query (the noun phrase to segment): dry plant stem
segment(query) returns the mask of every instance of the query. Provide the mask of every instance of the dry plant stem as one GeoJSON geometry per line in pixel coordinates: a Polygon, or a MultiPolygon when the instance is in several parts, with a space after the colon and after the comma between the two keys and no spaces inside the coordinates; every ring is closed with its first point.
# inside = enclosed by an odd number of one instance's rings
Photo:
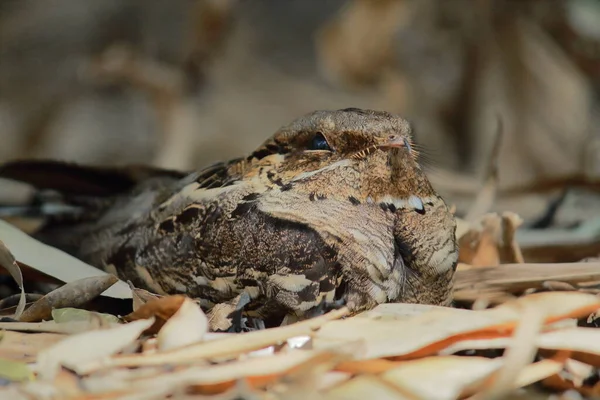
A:
{"type": "Polygon", "coordinates": [[[533,362],[537,350],[536,343],[536,339],[543,327],[545,316],[543,312],[531,305],[524,303],[523,305],[525,309],[511,342],[504,356],[504,364],[497,373],[490,387],[472,398],[477,399],[493,400],[498,399],[511,392],[514,388],[520,373],[525,367],[533,362]]]}
{"type": "Polygon", "coordinates": [[[93,362],[81,369],[87,374],[103,368],[145,366],[167,364],[186,364],[201,359],[235,356],[242,352],[257,350],[287,339],[296,336],[311,335],[324,324],[332,320],[341,318],[349,314],[348,308],[344,307],[321,316],[287,326],[229,336],[223,339],[199,343],[171,351],[162,353],[116,357],[106,362],[93,362]]]}
{"type": "Polygon", "coordinates": [[[580,282],[592,281],[600,279],[600,262],[591,262],[589,263],[542,263],[506,264],[496,267],[484,267],[460,271],[456,271],[455,286],[456,292],[472,290],[489,290],[493,289],[514,292],[530,288],[541,288],[545,282],[550,280],[566,282],[573,284],[580,282]]]}
{"type": "Polygon", "coordinates": [[[466,221],[474,221],[489,211],[492,207],[495,201],[497,195],[498,179],[498,162],[502,140],[503,130],[502,120],[498,116],[497,123],[497,128],[495,134],[493,146],[490,153],[489,159],[489,163],[487,167],[484,186],[479,192],[471,208],[465,218],[466,221]]]}

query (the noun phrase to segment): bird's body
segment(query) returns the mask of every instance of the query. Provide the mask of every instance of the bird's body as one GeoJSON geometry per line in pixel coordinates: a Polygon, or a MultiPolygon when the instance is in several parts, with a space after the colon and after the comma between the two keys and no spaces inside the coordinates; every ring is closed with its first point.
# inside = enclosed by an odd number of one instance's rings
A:
{"type": "MultiPolygon", "coordinates": [[[[153,170],[131,179],[121,188],[97,195],[62,189],[64,199],[74,211],[51,219],[37,234],[40,240],[60,248],[139,287],[161,294],[183,293],[196,298],[208,309],[217,304],[230,301],[244,291],[252,299],[245,310],[263,318],[278,318],[290,314],[302,318],[323,301],[343,300],[352,311],[368,309],[385,302],[415,302],[431,304],[447,304],[451,301],[452,279],[457,259],[454,219],[443,201],[434,191],[418,164],[410,140],[410,127],[403,119],[382,112],[349,109],[312,113],[281,129],[248,157],[217,164],[189,175],[153,170]]],[[[31,173],[23,174],[23,164],[17,163],[0,168],[0,176],[32,182],[31,173]]]]}

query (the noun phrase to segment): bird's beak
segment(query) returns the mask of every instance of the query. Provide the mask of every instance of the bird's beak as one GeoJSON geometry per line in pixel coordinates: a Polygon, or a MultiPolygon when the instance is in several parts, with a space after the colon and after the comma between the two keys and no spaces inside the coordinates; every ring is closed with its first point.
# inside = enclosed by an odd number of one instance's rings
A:
{"type": "Polygon", "coordinates": [[[400,135],[391,134],[385,139],[382,142],[379,146],[381,148],[396,148],[407,147],[407,143],[405,139],[405,138],[400,135]]]}

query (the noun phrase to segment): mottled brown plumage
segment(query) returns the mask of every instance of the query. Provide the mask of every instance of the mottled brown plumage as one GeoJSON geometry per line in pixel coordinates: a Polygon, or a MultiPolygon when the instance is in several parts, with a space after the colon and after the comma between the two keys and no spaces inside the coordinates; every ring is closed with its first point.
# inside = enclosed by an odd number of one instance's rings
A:
{"type": "MultiPolygon", "coordinates": [[[[411,145],[410,126],[404,119],[384,112],[347,109],[336,111],[318,111],[302,117],[282,128],[249,156],[218,164],[188,175],[149,169],[136,174],[119,173],[118,185],[111,187],[111,169],[100,175],[94,169],[72,166],[65,169],[79,172],[61,172],[85,181],[90,177],[105,179],[95,186],[88,181],[83,192],[65,194],[63,199],[71,208],[57,212],[37,235],[41,240],[65,250],[86,261],[156,293],[182,293],[201,299],[206,308],[231,300],[245,290],[252,299],[245,311],[269,320],[287,315],[308,316],[322,300],[331,301],[343,299],[353,312],[363,310],[385,302],[415,302],[431,304],[447,304],[451,301],[452,279],[457,259],[454,219],[440,196],[435,193],[418,163],[418,156],[411,145]]],[[[32,183],[36,162],[7,164],[0,169],[1,175],[32,183]]],[[[57,164],[41,164],[40,170],[53,171],[57,164]]]]}

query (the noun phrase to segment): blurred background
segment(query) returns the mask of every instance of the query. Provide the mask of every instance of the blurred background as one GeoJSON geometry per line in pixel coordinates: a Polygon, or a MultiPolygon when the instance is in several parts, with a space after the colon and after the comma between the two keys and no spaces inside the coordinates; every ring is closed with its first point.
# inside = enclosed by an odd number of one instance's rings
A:
{"type": "MultiPolygon", "coordinates": [[[[598,254],[600,236],[600,131],[597,99],[600,88],[600,2],[594,0],[68,0],[0,0],[0,162],[23,158],[49,158],[99,165],[149,164],[176,169],[197,169],[215,161],[245,155],[285,123],[312,110],[354,107],[379,109],[401,114],[414,123],[416,143],[423,149],[423,161],[434,184],[461,217],[476,209],[517,212],[530,228],[582,229],[594,246],[569,258],[598,254]]],[[[0,181],[0,195],[14,195],[15,185],[0,181]]]]}

